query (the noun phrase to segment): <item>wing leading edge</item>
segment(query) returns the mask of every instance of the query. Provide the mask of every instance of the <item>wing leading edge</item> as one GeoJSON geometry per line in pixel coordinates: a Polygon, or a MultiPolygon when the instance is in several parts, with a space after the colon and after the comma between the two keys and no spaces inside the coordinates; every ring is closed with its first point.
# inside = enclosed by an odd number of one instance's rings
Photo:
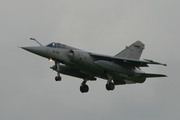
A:
{"type": "Polygon", "coordinates": [[[131,67],[148,67],[148,64],[151,64],[162,65],[166,66],[166,64],[164,64],[150,60],[146,59],[143,60],[145,61],[139,60],[144,48],[145,48],[145,46],[141,41],[137,41],[135,42],[129,46],[127,47],[122,51],[113,57],[113,56],[102,55],[100,54],[91,53],[90,52],[91,56],[95,57],[98,60],[103,60],[112,61],[118,64],[119,64],[131,67]]]}
{"type": "Polygon", "coordinates": [[[90,55],[98,60],[104,60],[111,61],[115,62],[119,64],[124,64],[128,65],[132,67],[139,67],[137,68],[142,67],[148,67],[148,64],[151,64],[162,65],[166,66],[166,64],[164,64],[152,61],[153,60],[147,60],[146,58],[146,61],[140,60],[130,59],[126,58],[116,57],[104,55],[92,53],[90,53],[90,55]]]}

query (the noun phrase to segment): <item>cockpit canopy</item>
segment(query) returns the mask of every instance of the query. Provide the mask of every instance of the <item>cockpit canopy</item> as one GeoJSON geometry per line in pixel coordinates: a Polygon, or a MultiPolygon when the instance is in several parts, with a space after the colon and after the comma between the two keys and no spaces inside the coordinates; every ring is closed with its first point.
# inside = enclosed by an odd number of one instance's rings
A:
{"type": "Polygon", "coordinates": [[[49,44],[48,43],[47,47],[60,48],[65,48],[66,46],[66,45],[58,43],[53,42],[49,44]]]}

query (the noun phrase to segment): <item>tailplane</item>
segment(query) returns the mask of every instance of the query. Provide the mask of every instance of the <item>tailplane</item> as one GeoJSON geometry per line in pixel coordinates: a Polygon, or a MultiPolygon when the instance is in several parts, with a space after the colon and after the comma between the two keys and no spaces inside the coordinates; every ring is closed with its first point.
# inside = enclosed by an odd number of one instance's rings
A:
{"type": "Polygon", "coordinates": [[[124,58],[135,59],[139,60],[145,45],[140,41],[137,41],[131,45],[127,47],[122,51],[116,55],[114,56],[116,57],[120,57],[124,58]]]}

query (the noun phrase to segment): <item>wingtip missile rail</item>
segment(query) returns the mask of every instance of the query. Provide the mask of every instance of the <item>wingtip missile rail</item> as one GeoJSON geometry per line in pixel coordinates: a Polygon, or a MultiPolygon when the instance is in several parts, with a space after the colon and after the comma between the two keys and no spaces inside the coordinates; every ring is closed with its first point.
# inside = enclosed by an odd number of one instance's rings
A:
{"type": "Polygon", "coordinates": [[[155,64],[160,65],[167,66],[167,64],[163,63],[156,62],[152,60],[147,59],[143,59],[148,62],[150,63],[148,64],[155,64]]]}

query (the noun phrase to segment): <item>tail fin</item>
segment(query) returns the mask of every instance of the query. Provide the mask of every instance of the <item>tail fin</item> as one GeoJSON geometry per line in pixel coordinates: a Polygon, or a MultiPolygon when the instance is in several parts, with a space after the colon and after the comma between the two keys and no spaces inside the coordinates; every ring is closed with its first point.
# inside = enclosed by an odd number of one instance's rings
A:
{"type": "Polygon", "coordinates": [[[127,47],[122,51],[116,55],[114,56],[116,57],[120,57],[134,59],[138,59],[136,60],[140,59],[140,57],[144,48],[145,45],[140,41],[137,41],[131,45],[128,47],[127,47]]]}

